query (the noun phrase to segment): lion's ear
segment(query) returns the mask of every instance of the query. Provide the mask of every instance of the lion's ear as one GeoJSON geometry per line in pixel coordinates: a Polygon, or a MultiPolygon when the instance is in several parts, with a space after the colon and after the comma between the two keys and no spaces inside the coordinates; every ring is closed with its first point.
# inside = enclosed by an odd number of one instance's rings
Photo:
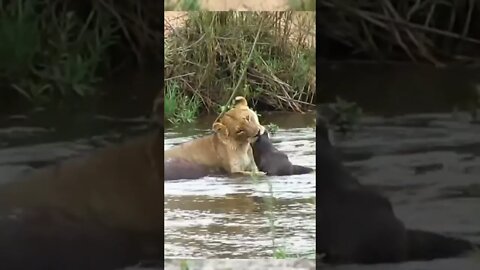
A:
{"type": "Polygon", "coordinates": [[[247,106],[248,108],[248,103],[246,99],[242,96],[237,96],[236,98],[235,96],[234,103],[234,107],[239,106],[247,106]]]}
{"type": "Polygon", "coordinates": [[[213,131],[216,133],[226,136],[228,136],[228,130],[226,126],[219,122],[215,122],[212,126],[213,131]]]}

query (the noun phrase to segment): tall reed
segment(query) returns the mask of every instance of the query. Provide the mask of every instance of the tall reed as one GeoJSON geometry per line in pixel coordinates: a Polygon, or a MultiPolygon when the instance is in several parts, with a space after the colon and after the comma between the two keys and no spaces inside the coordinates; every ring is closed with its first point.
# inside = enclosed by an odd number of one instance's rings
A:
{"type": "Polygon", "coordinates": [[[302,111],[312,108],[316,91],[315,86],[315,24],[313,12],[294,12],[290,11],[278,12],[187,12],[184,27],[174,27],[166,23],[167,30],[170,34],[165,40],[165,93],[173,85],[178,86],[181,95],[198,98],[206,112],[218,111],[229,99],[235,89],[235,95],[245,95],[250,101],[257,101],[252,105],[266,109],[302,111]]]}

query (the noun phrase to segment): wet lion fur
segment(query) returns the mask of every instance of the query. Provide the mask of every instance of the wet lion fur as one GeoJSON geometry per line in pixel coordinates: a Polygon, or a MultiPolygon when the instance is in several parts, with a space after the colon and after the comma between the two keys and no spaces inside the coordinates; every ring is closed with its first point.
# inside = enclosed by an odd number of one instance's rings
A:
{"type": "Polygon", "coordinates": [[[167,166],[168,176],[165,180],[171,180],[183,178],[198,178],[213,173],[239,174],[250,175],[259,173],[254,160],[250,142],[265,131],[264,127],[260,125],[257,115],[248,107],[248,103],[244,97],[239,96],[235,98],[235,103],[232,109],[228,110],[215,121],[212,126],[213,133],[181,144],[173,147],[165,151],[165,166],[167,166]]]}
{"type": "Polygon", "coordinates": [[[0,269],[113,269],[135,264],[144,259],[160,259],[163,246],[163,203],[164,198],[163,181],[163,131],[158,131],[130,140],[120,145],[112,146],[97,151],[86,157],[77,158],[40,169],[22,178],[0,186],[0,269]]]}
{"type": "Polygon", "coordinates": [[[26,177],[0,187],[0,209],[25,208],[54,209],[72,216],[80,220],[93,220],[108,227],[142,231],[157,231],[163,227],[162,207],[164,199],[158,194],[163,194],[163,137],[157,133],[153,133],[130,140],[119,146],[111,146],[98,151],[87,157],[71,159],[56,165],[43,168],[26,177]]]}

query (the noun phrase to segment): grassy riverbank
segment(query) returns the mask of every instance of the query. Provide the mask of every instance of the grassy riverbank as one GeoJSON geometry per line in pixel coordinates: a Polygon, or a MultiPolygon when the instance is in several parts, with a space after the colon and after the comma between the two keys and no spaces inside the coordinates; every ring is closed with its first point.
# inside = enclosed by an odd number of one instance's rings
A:
{"type": "Polygon", "coordinates": [[[12,108],[22,107],[26,109],[38,107],[73,110],[83,105],[93,103],[96,98],[104,94],[96,87],[105,77],[126,66],[138,66],[161,61],[161,55],[158,51],[163,35],[160,18],[156,15],[160,10],[160,4],[154,1],[130,1],[115,2],[108,0],[82,2],[54,0],[18,0],[0,2],[0,73],[0,107],[3,113],[12,108]]]}
{"type": "Polygon", "coordinates": [[[305,111],[313,108],[315,97],[315,17],[313,12],[294,12],[290,11],[278,12],[201,12],[184,13],[177,24],[166,22],[166,31],[168,35],[165,41],[165,117],[171,122],[190,122],[199,114],[207,112],[219,112],[232,96],[245,95],[254,108],[265,110],[305,111]]]}

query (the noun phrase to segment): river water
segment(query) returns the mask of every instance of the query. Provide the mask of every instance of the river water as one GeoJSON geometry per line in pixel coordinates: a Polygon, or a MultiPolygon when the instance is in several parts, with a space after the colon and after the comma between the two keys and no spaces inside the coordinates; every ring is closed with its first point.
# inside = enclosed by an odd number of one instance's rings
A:
{"type": "MultiPolygon", "coordinates": [[[[190,257],[209,258],[273,258],[275,249],[287,255],[306,257],[313,255],[315,242],[315,177],[313,173],[307,175],[283,177],[265,177],[255,180],[205,177],[197,180],[168,182],[165,186],[165,257],[170,258],[190,257]]],[[[38,116],[15,115],[0,118],[0,183],[11,181],[38,168],[70,158],[84,155],[110,144],[116,144],[148,131],[148,118],[115,118],[102,115],[89,114],[65,117],[65,121],[60,120],[61,116],[56,116],[57,121],[51,121],[52,115],[38,116]]],[[[287,154],[294,164],[315,167],[315,149],[314,114],[303,115],[286,113],[266,115],[261,117],[263,124],[274,123],[280,128],[272,138],[276,146],[287,154]]],[[[165,148],[203,134],[207,133],[214,118],[208,117],[201,119],[196,123],[173,129],[167,129],[165,135],[165,148]]]]}
{"type": "MultiPolygon", "coordinates": [[[[409,228],[421,229],[458,237],[480,243],[480,125],[469,123],[468,118],[453,114],[414,114],[387,118],[377,117],[365,117],[361,129],[351,136],[343,138],[337,134],[335,141],[343,156],[344,162],[361,183],[375,188],[390,199],[396,214],[405,224],[409,228]]],[[[347,270],[352,269],[387,269],[398,270],[415,269],[422,270],[457,269],[468,270],[480,269],[480,253],[462,258],[457,258],[395,264],[326,266],[321,264],[321,269],[347,270]]]]}
{"type": "MultiPolygon", "coordinates": [[[[342,154],[346,165],[363,184],[373,186],[390,199],[396,214],[408,227],[432,231],[480,242],[480,125],[470,123],[468,117],[450,113],[446,114],[413,114],[386,118],[380,117],[363,117],[361,129],[346,138],[337,134],[335,142],[342,154]]],[[[262,178],[255,181],[249,179],[207,178],[196,180],[168,182],[165,186],[165,252],[167,258],[195,257],[208,258],[272,258],[274,249],[281,249],[290,255],[309,256],[314,248],[315,226],[315,179],[313,175],[262,178]]],[[[19,175],[66,158],[82,155],[105,145],[118,142],[147,130],[147,118],[117,119],[105,117],[80,117],[70,125],[45,125],[16,115],[0,120],[0,182],[9,181],[19,175]]],[[[312,126],[313,115],[300,116],[295,114],[266,114],[261,117],[262,124],[275,123],[280,127],[273,139],[276,146],[288,154],[293,163],[315,167],[315,137],[312,126]]],[[[480,269],[480,260],[477,254],[468,257],[396,264],[327,266],[319,265],[322,269],[391,269],[395,270],[412,269],[436,270],[441,269],[480,269]]],[[[205,133],[214,118],[205,118],[187,128],[166,129],[166,148],[205,133]]]]}
{"type": "MultiPolygon", "coordinates": [[[[169,181],[165,183],[165,258],[273,258],[275,250],[294,256],[313,256],[315,244],[315,173],[295,176],[267,176],[256,179],[244,178],[210,177],[194,180],[169,181]]],[[[280,127],[271,139],[276,147],[288,155],[292,163],[315,168],[315,147],[314,114],[277,113],[261,115],[262,124],[274,123],[280,127]]],[[[167,129],[165,133],[165,149],[207,133],[215,118],[209,117],[200,120],[196,123],[173,129],[167,129]]]]}

